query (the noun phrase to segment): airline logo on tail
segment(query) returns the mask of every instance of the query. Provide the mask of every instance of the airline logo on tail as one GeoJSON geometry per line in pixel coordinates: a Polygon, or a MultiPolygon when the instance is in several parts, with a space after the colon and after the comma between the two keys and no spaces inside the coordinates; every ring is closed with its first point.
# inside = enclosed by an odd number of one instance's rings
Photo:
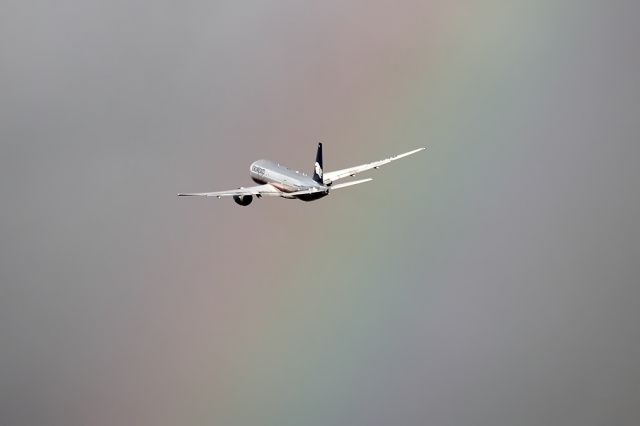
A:
{"type": "Polygon", "coordinates": [[[324,185],[323,176],[323,160],[322,147],[322,143],[319,142],[316,156],[315,167],[314,173],[313,180],[321,185],[324,185]]]}

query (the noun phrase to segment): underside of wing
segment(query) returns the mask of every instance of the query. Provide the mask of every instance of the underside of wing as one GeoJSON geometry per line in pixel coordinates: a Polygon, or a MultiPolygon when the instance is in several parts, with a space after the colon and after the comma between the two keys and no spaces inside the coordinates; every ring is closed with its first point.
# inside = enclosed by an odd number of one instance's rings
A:
{"type": "Polygon", "coordinates": [[[421,148],[402,154],[378,161],[362,165],[340,170],[331,172],[324,173],[323,179],[325,184],[331,184],[331,183],[344,178],[354,176],[365,171],[378,168],[384,165],[394,161],[417,153],[426,149],[427,148],[421,148]]]}
{"type": "Polygon", "coordinates": [[[270,184],[263,185],[245,188],[241,188],[233,190],[215,192],[201,193],[179,193],[178,196],[187,196],[210,197],[218,197],[216,198],[239,196],[245,196],[249,195],[256,196],[281,196],[283,193],[272,185],[270,184]]]}

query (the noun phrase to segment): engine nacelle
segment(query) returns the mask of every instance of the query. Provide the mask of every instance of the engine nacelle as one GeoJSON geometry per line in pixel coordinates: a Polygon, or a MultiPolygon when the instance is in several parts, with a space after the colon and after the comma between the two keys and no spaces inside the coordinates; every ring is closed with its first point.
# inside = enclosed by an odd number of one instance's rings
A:
{"type": "Polygon", "coordinates": [[[251,204],[253,200],[253,196],[251,195],[246,195],[242,196],[233,196],[234,201],[238,204],[242,206],[247,206],[251,204]]]}

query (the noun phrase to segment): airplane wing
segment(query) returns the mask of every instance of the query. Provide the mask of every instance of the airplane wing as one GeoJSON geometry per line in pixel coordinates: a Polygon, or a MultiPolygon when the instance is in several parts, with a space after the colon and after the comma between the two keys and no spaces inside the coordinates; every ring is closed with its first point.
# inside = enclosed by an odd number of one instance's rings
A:
{"type": "Polygon", "coordinates": [[[402,158],[412,155],[426,149],[427,148],[420,148],[415,150],[402,154],[378,161],[337,171],[324,173],[323,179],[325,184],[330,184],[340,179],[352,176],[371,169],[377,169],[381,166],[402,158]]]}
{"type": "Polygon", "coordinates": [[[201,193],[179,193],[178,196],[189,196],[212,197],[223,198],[221,197],[244,196],[248,195],[263,196],[280,196],[284,193],[270,184],[263,185],[245,188],[241,188],[233,190],[215,192],[201,193]]]}

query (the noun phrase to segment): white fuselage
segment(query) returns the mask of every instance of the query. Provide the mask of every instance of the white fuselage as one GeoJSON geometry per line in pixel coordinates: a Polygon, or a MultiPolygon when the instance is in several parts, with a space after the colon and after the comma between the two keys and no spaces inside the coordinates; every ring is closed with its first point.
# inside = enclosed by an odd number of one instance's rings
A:
{"type": "Polygon", "coordinates": [[[316,188],[319,193],[300,195],[302,196],[292,196],[289,198],[298,198],[305,201],[311,201],[328,195],[329,187],[323,184],[316,182],[313,178],[302,172],[292,170],[275,162],[268,160],[259,160],[251,164],[250,169],[250,176],[253,181],[259,184],[269,184],[286,193],[292,193],[316,188]]]}

